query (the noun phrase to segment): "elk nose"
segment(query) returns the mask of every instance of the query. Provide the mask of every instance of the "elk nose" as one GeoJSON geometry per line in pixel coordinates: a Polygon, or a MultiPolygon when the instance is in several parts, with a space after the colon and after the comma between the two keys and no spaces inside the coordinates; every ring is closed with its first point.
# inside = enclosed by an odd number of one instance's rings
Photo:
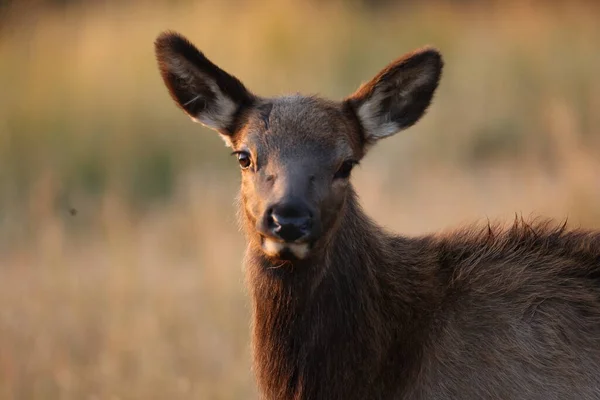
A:
{"type": "Polygon", "coordinates": [[[273,235],[287,242],[291,242],[296,241],[309,235],[312,224],[312,214],[305,206],[289,205],[279,205],[272,208],[269,215],[269,229],[273,235]]]}

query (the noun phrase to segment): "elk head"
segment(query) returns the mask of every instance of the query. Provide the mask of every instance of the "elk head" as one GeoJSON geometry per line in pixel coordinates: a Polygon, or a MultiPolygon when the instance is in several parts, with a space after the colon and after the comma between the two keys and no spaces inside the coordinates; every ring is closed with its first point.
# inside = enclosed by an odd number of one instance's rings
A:
{"type": "Polygon", "coordinates": [[[242,212],[250,243],[272,259],[304,259],[310,257],[334,231],[348,197],[354,195],[349,180],[352,169],[363,157],[369,146],[378,140],[392,135],[414,124],[424,113],[430,103],[440,78],[443,64],[440,54],[435,49],[425,48],[406,55],[393,62],[349,97],[337,103],[312,96],[293,95],[274,98],[262,98],[248,91],[240,81],[211,62],[185,38],[175,33],[165,32],[156,39],[155,48],[160,72],[173,99],[192,119],[217,131],[232,149],[241,169],[242,179],[241,188],[242,212]]]}

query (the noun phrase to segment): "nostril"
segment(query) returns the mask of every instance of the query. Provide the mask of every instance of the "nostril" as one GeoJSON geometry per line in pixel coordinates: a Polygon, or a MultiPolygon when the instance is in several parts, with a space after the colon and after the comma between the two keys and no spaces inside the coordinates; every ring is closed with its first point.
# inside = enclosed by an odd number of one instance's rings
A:
{"type": "Polygon", "coordinates": [[[312,223],[312,218],[308,217],[301,218],[297,223],[299,225],[297,225],[299,229],[303,229],[305,230],[310,228],[312,223]]]}
{"type": "Polygon", "coordinates": [[[270,229],[274,229],[280,226],[277,220],[273,211],[273,208],[271,208],[267,211],[266,215],[267,215],[266,221],[269,228],[270,229]]]}

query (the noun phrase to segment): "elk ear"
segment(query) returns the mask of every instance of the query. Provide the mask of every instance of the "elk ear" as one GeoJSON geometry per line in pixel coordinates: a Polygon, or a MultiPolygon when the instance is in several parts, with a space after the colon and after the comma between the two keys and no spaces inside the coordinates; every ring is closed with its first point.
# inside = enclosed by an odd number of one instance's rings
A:
{"type": "Polygon", "coordinates": [[[255,98],[236,77],[230,75],[211,62],[197,48],[181,35],[171,32],[164,32],[155,40],[155,50],[160,72],[165,83],[173,99],[193,120],[217,131],[225,136],[231,136],[239,127],[245,111],[253,105],[255,98]]]}
{"type": "Polygon", "coordinates": [[[431,101],[438,84],[443,66],[443,62],[440,54],[437,50],[430,48],[425,48],[406,55],[391,63],[370,81],[362,86],[346,100],[357,116],[362,126],[366,142],[371,143],[377,140],[394,134],[416,123],[425,112],[431,101]]]}

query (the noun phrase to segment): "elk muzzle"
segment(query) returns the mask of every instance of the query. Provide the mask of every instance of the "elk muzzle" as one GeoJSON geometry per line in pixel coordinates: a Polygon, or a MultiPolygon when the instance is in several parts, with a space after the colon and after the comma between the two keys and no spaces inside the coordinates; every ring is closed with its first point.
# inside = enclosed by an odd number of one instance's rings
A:
{"type": "Polygon", "coordinates": [[[311,247],[311,243],[315,238],[318,231],[318,223],[315,222],[314,214],[308,206],[299,201],[288,201],[275,204],[267,208],[265,215],[258,227],[258,230],[262,237],[262,247],[265,252],[272,257],[285,258],[289,258],[290,255],[298,259],[304,259],[308,254],[311,247]]]}
{"type": "Polygon", "coordinates": [[[269,209],[267,216],[267,222],[269,231],[276,237],[286,242],[292,242],[301,241],[309,236],[312,225],[312,214],[306,207],[290,204],[284,204],[269,209]]]}

